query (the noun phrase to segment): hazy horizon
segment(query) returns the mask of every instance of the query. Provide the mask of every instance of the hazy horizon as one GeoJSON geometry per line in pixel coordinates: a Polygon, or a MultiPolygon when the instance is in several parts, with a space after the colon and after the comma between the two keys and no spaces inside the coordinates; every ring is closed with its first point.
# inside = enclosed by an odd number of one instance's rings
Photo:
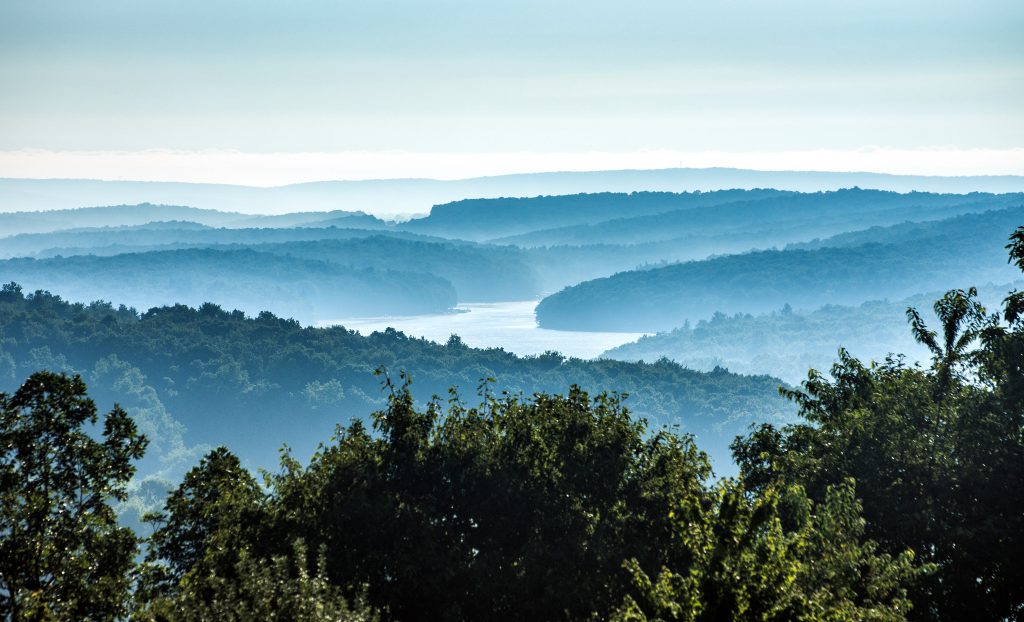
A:
{"type": "Polygon", "coordinates": [[[486,199],[647,191],[680,193],[684,192],[766,188],[803,192],[835,191],[854,187],[899,192],[916,191],[961,194],[973,192],[1008,193],[1024,191],[1024,176],[928,176],[862,172],[778,171],[718,167],[712,168],[676,168],[518,173],[457,179],[404,178],[336,181],[320,180],[273,186],[239,185],[161,180],[107,180],[64,178],[0,178],[0,213],[33,212],[91,207],[146,204],[186,206],[247,214],[281,215],[286,213],[335,211],[362,212],[390,220],[403,220],[428,214],[434,206],[467,199],[486,199]]]}
{"type": "Polygon", "coordinates": [[[683,152],[662,150],[627,153],[601,152],[563,153],[425,153],[401,151],[320,153],[249,153],[219,150],[199,151],[149,150],[134,152],[89,152],[34,150],[0,151],[0,179],[91,179],[109,181],[153,181],[236,185],[266,188],[326,181],[430,180],[453,181],[526,174],[691,169],[731,169],[774,172],[866,173],[899,176],[960,177],[1024,175],[1024,149],[953,149],[945,148],[899,149],[868,148],[853,150],[825,150],[778,152],[683,152]]]}
{"type": "Polygon", "coordinates": [[[420,3],[308,2],[301,9],[262,0],[248,3],[150,2],[142,8],[117,0],[36,3],[14,0],[0,8],[0,176],[158,180],[276,185],[300,181],[418,177],[452,179],[525,172],[721,166],[767,170],[824,170],[936,175],[1024,174],[1024,110],[1016,104],[1024,95],[1024,5],[1006,0],[883,3],[879,0],[847,5],[791,0],[762,4],[657,1],[638,6],[609,0],[587,3],[420,3]]]}

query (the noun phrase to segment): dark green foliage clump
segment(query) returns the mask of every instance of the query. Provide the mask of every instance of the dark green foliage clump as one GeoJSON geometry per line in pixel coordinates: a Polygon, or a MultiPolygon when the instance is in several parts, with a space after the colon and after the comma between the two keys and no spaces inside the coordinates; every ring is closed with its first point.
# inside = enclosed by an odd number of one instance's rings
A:
{"type": "Polygon", "coordinates": [[[565,397],[538,395],[527,401],[487,394],[482,405],[468,409],[454,399],[446,413],[437,402],[417,411],[407,388],[396,388],[387,410],[374,415],[375,435],[358,424],[343,430],[304,468],[286,458],[286,471],[273,480],[279,517],[277,541],[301,537],[312,546],[327,545],[327,565],[334,579],[369,583],[371,599],[387,606],[397,619],[471,620],[572,619],[607,610],[612,598],[625,586],[624,559],[636,557],[647,567],[685,562],[671,545],[671,508],[685,501],[701,504],[710,466],[690,440],[663,433],[650,435],[611,395],[592,398],[575,387],[565,397]]]}
{"type": "Polygon", "coordinates": [[[615,395],[589,396],[574,386],[566,396],[537,394],[528,400],[494,395],[485,384],[482,404],[467,409],[454,394],[446,410],[436,400],[422,410],[415,408],[407,383],[391,392],[388,409],[375,414],[373,432],[358,423],[342,430],[304,466],[285,453],[281,471],[269,477],[266,496],[254,495],[253,481],[237,471],[237,461],[222,448],[208,455],[170,496],[150,545],[151,590],[143,605],[151,616],[172,606],[212,612],[224,601],[255,612],[267,602],[261,587],[269,566],[284,572],[286,555],[298,566],[281,585],[313,575],[330,587],[319,598],[363,599],[396,620],[490,620],[677,619],[856,619],[903,620],[909,605],[905,591],[926,568],[915,566],[910,551],[889,557],[865,538],[852,483],[839,488],[819,507],[795,487],[750,497],[733,481],[709,486],[710,464],[689,438],[665,432],[651,433],[624,409],[615,395]],[[306,546],[322,551],[316,564],[305,554],[306,546]],[[251,568],[254,559],[265,559],[263,570],[251,568]]]}
{"type": "MultiPolygon", "coordinates": [[[[787,393],[796,401],[806,422],[778,429],[765,425],[733,446],[748,490],[758,491],[789,484],[802,485],[813,499],[822,499],[829,487],[851,477],[856,479],[866,521],[866,534],[891,552],[910,548],[938,570],[912,592],[916,620],[990,619],[1015,619],[1024,613],[1024,578],[1019,561],[1024,553],[1024,383],[1024,306],[1020,293],[1012,293],[1005,301],[1002,315],[989,314],[976,302],[974,290],[955,290],[934,304],[939,330],[931,331],[916,310],[908,310],[915,336],[933,355],[931,368],[909,367],[897,359],[869,367],[844,353],[832,369],[832,380],[812,372],[801,390],[787,393]]],[[[1010,241],[1011,260],[1024,271],[1024,230],[1020,228],[1010,241]]]]}
{"type": "Polygon", "coordinates": [[[243,551],[235,547],[240,542],[254,541],[263,519],[259,508],[264,494],[249,471],[243,468],[238,458],[222,446],[205,456],[198,465],[187,473],[182,483],[168,495],[163,511],[147,515],[144,519],[155,528],[148,541],[147,558],[151,563],[159,559],[161,564],[152,566],[148,587],[160,591],[172,591],[189,572],[202,576],[212,575],[225,579],[232,577],[243,551]]]}
{"type": "Polygon", "coordinates": [[[96,408],[80,378],[39,371],[28,378],[14,395],[0,394],[0,616],[7,620],[112,620],[124,615],[130,584],[128,576],[137,548],[137,538],[130,529],[119,527],[111,503],[126,498],[126,485],[135,471],[133,461],[141,457],[147,443],[126,413],[117,406],[105,416],[99,429],[96,408]]]}
{"type": "Polygon", "coordinates": [[[343,429],[304,466],[285,452],[280,470],[261,487],[226,448],[211,451],[168,496],[163,511],[146,517],[154,527],[143,563],[132,564],[136,539],[129,529],[116,527],[109,500],[123,497],[123,485],[145,445],[125,413],[117,409],[108,416],[101,443],[82,435],[81,425],[96,416],[80,379],[41,371],[4,405],[4,444],[20,448],[3,462],[4,504],[0,534],[5,616],[11,620],[132,620],[147,622],[274,619],[287,622],[401,620],[643,619],[671,614],[674,619],[789,619],[794,611],[809,621],[846,617],[900,620],[906,608],[906,589],[924,569],[913,566],[911,554],[879,555],[864,537],[851,483],[816,508],[797,487],[750,497],[731,482],[708,486],[711,466],[689,437],[650,432],[611,395],[589,396],[574,386],[566,396],[535,394],[530,400],[494,395],[485,384],[481,405],[467,409],[454,393],[446,410],[437,400],[418,410],[406,385],[391,388],[388,409],[375,414],[373,434],[357,423],[343,429]],[[660,571],[656,585],[646,578],[660,571]]]}
{"type": "Polygon", "coordinates": [[[693,557],[690,566],[682,570],[663,569],[653,580],[634,560],[628,564],[636,585],[611,618],[617,622],[657,620],[662,621],[762,620],[793,621],[869,620],[881,622],[905,620],[911,606],[906,590],[931,569],[915,565],[912,551],[906,550],[894,557],[878,551],[877,543],[864,539],[864,523],[852,480],[828,490],[822,503],[812,503],[798,486],[781,491],[767,490],[756,496],[746,494],[742,487],[729,482],[721,485],[710,508],[702,512],[686,506],[679,522],[679,538],[693,557]]]}
{"type": "Polygon", "coordinates": [[[330,583],[325,574],[322,555],[313,572],[306,567],[307,551],[301,542],[296,542],[290,556],[283,555],[266,558],[256,557],[244,549],[238,552],[239,559],[228,575],[192,573],[173,595],[137,600],[137,607],[132,617],[133,622],[250,622],[256,620],[273,620],[277,622],[376,622],[380,620],[380,613],[368,605],[362,595],[347,601],[338,587],[330,583]]]}

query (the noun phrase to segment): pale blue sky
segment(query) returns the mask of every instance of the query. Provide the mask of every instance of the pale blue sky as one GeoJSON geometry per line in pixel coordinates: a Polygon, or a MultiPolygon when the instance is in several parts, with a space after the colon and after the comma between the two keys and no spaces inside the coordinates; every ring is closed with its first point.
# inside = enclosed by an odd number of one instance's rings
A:
{"type": "Polygon", "coordinates": [[[756,151],[944,146],[999,149],[1024,147],[1024,3],[1020,0],[845,0],[586,1],[421,1],[5,0],[0,4],[0,151],[30,148],[55,150],[234,149],[251,152],[386,150],[449,152],[633,150],[756,151]]]}

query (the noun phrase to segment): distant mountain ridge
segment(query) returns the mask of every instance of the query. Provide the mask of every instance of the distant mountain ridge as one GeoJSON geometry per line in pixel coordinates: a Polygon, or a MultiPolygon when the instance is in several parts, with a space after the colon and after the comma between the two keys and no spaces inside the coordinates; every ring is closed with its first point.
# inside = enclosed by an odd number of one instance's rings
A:
{"type": "Polygon", "coordinates": [[[1013,281],[1016,271],[1007,264],[1003,248],[1009,235],[1024,221],[1024,207],[966,215],[941,221],[924,238],[911,228],[906,239],[884,235],[887,229],[878,229],[885,243],[866,240],[859,246],[763,251],[729,255],[627,272],[583,282],[544,298],[535,309],[541,327],[568,330],[606,330],[648,332],[670,330],[690,321],[709,318],[716,311],[727,313],[766,313],[788,304],[809,309],[826,304],[852,305],[881,297],[900,298],[927,291],[1013,281]]]}
{"type": "Polygon", "coordinates": [[[53,210],[95,205],[162,203],[255,214],[278,214],[297,211],[361,211],[380,216],[426,214],[431,206],[469,198],[517,197],[605,192],[662,191],[671,192],[766,188],[806,192],[856,187],[908,192],[917,191],[964,193],[973,191],[1002,192],[1024,191],[1024,175],[939,177],[850,172],[762,171],[727,168],[676,168],[670,169],[516,174],[455,180],[407,179],[314,182],[266,188],[221,184],[70,179],[0,179],[0,212],[53,210]]]}
{"type": "MultiPolygon", "coordinates": [[[[508,243],[526,246],[561,244],[631,244],[662,241],[689,236],[718,236],[724,238],[756,230],[776,235],[765,237],[761,244],[789,243],[788,236],[806,241],[809,231],[814,235],[843,232],[871,225],[889,225],[901,222],[937,220],[960,214],[1024,205],[1024,193],[994,194],[987,193],[941,194],[916,192],[903,194],[893,192],[853,188],[811,193],[780,193],[759,195],[756,191],[737,196],[732,200],[707,205],[702,209],[669,211],[631,216],[626,215],[595,223],[540,230],[490,240],[496,243],[508,243]]],[[[727,252],[727,245],[717,252],[727,252]]]]}
{"type": "Polygon", "coordinates": [[[684,193],[642,191],[626,193],[607,192],[520,198],[468,199],[434,206],[428,216],[402,223],[397,227],[408,231],[485,241],[517,234],[526,235],[534,231],[560,227],[583,226],[604,222],[614,219],[652,217],[663,214],[675,214],[737,202],[789,196],[794,193],[772,189],[734,190],[684,193]]]}
{"type": "MultiPolygon", "coordinates": [[[[142,226],[160,222],[182,221],[213,227],[294,227],[330,220],[332,226],[358,226],[364,228],[383,228],[384,222],[374,217],[362,213],[337,210],[329,212],[297,212],[274,216],[249,214],[176,204],[159,204],[148,202],[142,202],[137,204],[116,204],[80,205],[64,209],[6,212],[0,209],[0,235],[8,236],[25,233],[46,233],[60,230],[111,227],[142,226]]],[[[0,180],[1,194],[4,180],[0,180]]]]}
{"type": "Polygon", "coordinates": [[[210,301],[254,315],[265,310],[310,323],[335,314],[344,317],[445,312],[457,303],[455,288],[446,279],[412,269],[405,271],[342,266],[324,261],[256,251],[247,248],[229,249],[194,248],[104,256],[83,255],[35,260],[22,258],[0,261],[0,283],[18,282],[28,290],[62,291],[69,299],[81,302],[114,299],[140,309],[179,303],[195,305],[210,301]]]}

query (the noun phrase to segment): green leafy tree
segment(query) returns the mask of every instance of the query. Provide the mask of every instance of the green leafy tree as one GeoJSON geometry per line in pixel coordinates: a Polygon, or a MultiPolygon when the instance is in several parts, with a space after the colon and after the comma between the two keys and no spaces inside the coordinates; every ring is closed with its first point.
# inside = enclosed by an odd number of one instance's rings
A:
{"type": "Polygon", "coordinates": [[[352,601],[346,601],[339,588],[329,582],[325,574],[323,554],[319,558],[315,571],[311,573],[307,567],[307,551],[301,541],[296,541],[291,556],[276,556],[268,559],[253,556],[246,548],[238,552],[238,560],[228,577],[213,571],[205,574],[202,567],[194,567],[172,597],[158,597],[136,612],[133,619],[139,622],[249,622],[255,620],[273,620],[277,622],[376,622],[380,615],[369,606],[361,596],[352,601]]]}
{"type": "Polygon", "coordinates": [[[147,443],[127,414],[116,405],[97,428],[97,411],[81,379],[43,371],[32,374],[13,395],[0,394],[0,617],[10,620],[112,620],[124,615],[130,583],[129,575],[138,540],[130,529],[119,527],[110,502],[126,499],[126,485],[134,473],[133,462],[142,456],[147,443]]]}
{"type": "MultiPolygon", "coordinates": [[[[868,366],[842,351],[829,379],[812,371],[801,390],[786,392],[797,403],[806,422],[781,429],[766,425],[733,445],[746,487],[755,492],[790,484],[803,485],[813,499],[823,499],[829,486],[851,477],[857,481],[866,520],[866,534],[892,554],[911,548],[923,562],[936,565],[936,573],[912,589],[913,618],[924,620],[1012,620],[1024,614],[1024,484],[1024,332],[1022,296],[1016,291],[1006,298],[1002,315],[989,314],[974,300],[974,290],[954,290],[933,306],[941,325],[932,332],[914,310],[907,311],[915,337],[934,354],[930,368],[908,367],[897,358],[868,366]]],[[[1009,246],[1011,260],[1024,270],[1024,230],[1016,230],[1009,246]]]]}
{"type": "Polygon", "coordinates": [[[255,541],[264,521],[261,507],[264,494],[250,472],[242,466],[237,457],[224,447],[219,447],[207,454],[200,463],[186,474],[182,483],[168,495],[164,511],[147,515],[144,519],[156,528],[148,540],[146,578],[142,589],[158,593],[175,592],[189,573],[201,575],[213,574],[224,581],[232,577],[239,559],[239,553],[255,541]]]}
{"type": "Polygon", "coordinates": [[[304,468],[286,455],[283,472],[273,480],[277,531],[271,540],[284,543],[300,537],[312,546],[325,546],[329,576],[337,585],[368,584],[370,600],[399,619],[465,620],[581,619],[595,611],[606,616],[630,580],[621,563],[635,557],[644,569],[686,564],[685,552],[672,544],[674,529],[668,511],[683,502],[711,503],[702,481],[711,475],[707,460],[688,439],[662,432],[651,434],[611,395],[590,396],[574,386],[566,396],[535,394],[532,399],[493,395],[485,383],[482,405],[467,409],[454,394],[446,412],[436,400],[424,410],[416,409],[407,384],[392,390],[388,409],[374,415],[375,435],[357,423],[345,429],[304,468]]]}
{"type": "Polygon", "coordinates": [[[910,606],[906,588],[926,569],[914,566],[910,551],[895,557],[878,553],[876,544],[863,538],[864,525],[851,481],[828,490],[825,501],[816,507],[798,487],[788,489],[781,495],[772,489],[755,498],[745,494],[741,487],[727,482],[719,487],[715,504],[706,511],[689,505],[679,508],[677,529],[684,544],[692,553],[693,562],[687,568],[663,569],[653,581],[633,560],[626,564],[634,576],[634,589],[613,616],[617,622],[676,621],[696,622],[736,620],[763,621],[904,621],[910,606]]]}

